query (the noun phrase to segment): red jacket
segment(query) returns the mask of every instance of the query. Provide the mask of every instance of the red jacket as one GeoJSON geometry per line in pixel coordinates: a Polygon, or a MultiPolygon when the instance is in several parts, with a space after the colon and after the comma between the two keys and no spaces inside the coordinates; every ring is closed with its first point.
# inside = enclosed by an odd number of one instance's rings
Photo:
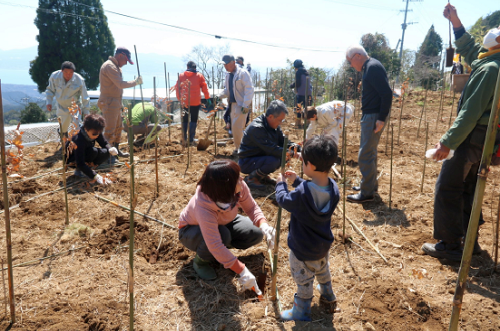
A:
{"type": "Polygon", "coordinates": [[[206,100],[210,97],[208,89],[207,84],[204,77],[201,73],[197,72],[186,71],[180,75],[176,85],[176,97],[181,103],[183,107],[188,107],[188,87],[187,83],[188,79],[191,83],[190,94],[190,99],[189,106],[199,106],[201,103],[201,96],[200,89],[202,90],[206,100]]]}

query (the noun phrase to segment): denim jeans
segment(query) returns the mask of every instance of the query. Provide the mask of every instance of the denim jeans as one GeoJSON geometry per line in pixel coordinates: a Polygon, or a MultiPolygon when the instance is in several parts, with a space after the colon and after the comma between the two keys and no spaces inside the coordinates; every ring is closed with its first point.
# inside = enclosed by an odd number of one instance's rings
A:
{"type": "Polygon", "coordinates": [[[242,173],[246,174],[250,174],[252,171],[259,170],[267,175],[274,172],[279,168],[281,164],[281,160],[279,158],[272,156],[258,156],[256,157],[250,157],[244,158],[239,160],[239,164],[242,173]]]}
{"type": "Polygon", "coordinates": [[[377,186],[377,148],[383,131],[385,126],[377,133],[373,133],[379,116],[378,112],[373,114],[363,114],[361,120],[361,132],[360,145],[358,159],[359,167],[362,177],[360,185],[361,189],[360,191],[362,195],[368,197],[373,195],[377,186]]]}
{"type": "MultiPolygon", "coordinates": [[[[222,242],[227,247],[233,247],[239,249],[247,249],[261,242],[263,238],[263,234],[260,228],[256,227],[249,218],[238,214],[233,221],[225,225],[219,225],[218,227],[222,242]]],[[[189,249],[196,252],[203,260],[211,261],[215,261],[215,259],[209,250],[206,244],[199,226],[195,225],[187,225],[179,230],[179,239],[182,244],[189,249]]]]}

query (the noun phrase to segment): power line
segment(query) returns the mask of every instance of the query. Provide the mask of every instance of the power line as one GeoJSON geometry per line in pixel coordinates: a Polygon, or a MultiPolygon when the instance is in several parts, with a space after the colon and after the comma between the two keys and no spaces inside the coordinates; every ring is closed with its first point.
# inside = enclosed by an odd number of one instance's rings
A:
{"type": "MultiPolygon", "coordinates": [[[[224,39],[241,42],[264,46],[275,48],[285,49],[289,49],[307,51],[318,52],[337,53],[344,52],[344,50],[331,50],[307,48],[298,47],[273,44],[238,38],[233,37],[229,37],[208,33],[201,31],[193,29],[180,26],[173,25],[161,22],[150,20],[121,13],[109,10],[107,10],[84,4],[76,1],[68,0],[70,2],[96,10],[99,10],[127,18],[159,25],[194,33],[214,37],[217,39],[224,39]]],[[[86,16],[79,15],[60,11],[54,11],[38,8],[37,9],[54,15],[61,14],[81,17],[85,18],[86,16]]],[[[35,7],[24,5],[19,5],[2,1],[1,4],[13,6],[20,6],[25,7],[36,8],[35,7]]]]}
{"type": "Polygon", "coordinates": [[[347,5],[356,7],[360,7],[372,9],[380,10],[395,11],[399,11],[391,7],[382,6],[373,4],[360,2],[358,3],[350,1],[329,0],[328,0],[324,1],[335,3],[347,5]]]}

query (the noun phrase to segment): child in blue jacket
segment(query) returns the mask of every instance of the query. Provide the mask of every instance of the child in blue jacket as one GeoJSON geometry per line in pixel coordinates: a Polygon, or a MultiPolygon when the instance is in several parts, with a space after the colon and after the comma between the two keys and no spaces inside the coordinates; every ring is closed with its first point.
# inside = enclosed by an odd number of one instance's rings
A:
{"type": "Polygon", "coordinates": [[[291,213],[291,219],[289,225],[288,245],[290,249],[289,259],[292,276],[297,285],[297,292],[294,296],[294,304],[292,309],[282,312],[281,316],[282,320],[292,320],[311,321],[311,303],[313,296],[313,284],[315,276],[319,284],[317,288],[321,295],[319,300],[331,303],[337,301],[333,292],[329,267],[329,250],[334,239],[330,226],[332,215],[339,201],[339,192],[336,182],[328,176],[330,169],[337,159],[338,149],[333,137],[322,135],[313,137],[305,142],[302,152],[304,174],[311,178],[311,181],[306,181],[297,176],[294,171],[286,171],[284,175],[279,175],[276,186],[276,198],[279,205],[291,213]],[[289,192],[285,179],[291,179],[296,190],[289,192]]]}

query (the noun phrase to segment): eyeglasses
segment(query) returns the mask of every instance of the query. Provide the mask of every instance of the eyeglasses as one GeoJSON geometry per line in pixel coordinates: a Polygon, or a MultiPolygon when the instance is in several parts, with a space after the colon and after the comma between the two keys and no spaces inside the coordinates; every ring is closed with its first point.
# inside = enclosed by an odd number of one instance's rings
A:
{"type": "Polygon", "coordinates": [[[351,63],[353,59],[358,53],[355,54],[349,59],[346,60],[350,63],[351,63]]]}

